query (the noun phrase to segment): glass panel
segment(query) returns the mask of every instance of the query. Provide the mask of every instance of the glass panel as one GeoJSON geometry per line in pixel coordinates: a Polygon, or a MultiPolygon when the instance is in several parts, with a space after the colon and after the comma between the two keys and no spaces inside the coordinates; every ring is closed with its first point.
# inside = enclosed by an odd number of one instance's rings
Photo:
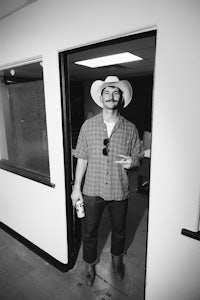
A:
{"type": "Polygon", "coordinates": [[[37,62],[35,63],[29,64],[7,69],[0,72],[0,154],[0,159],[5,163],[37,173],[43,176],[49,177],[49,165],[48,148],[46,123],[45,102],[43,80],[42,62],[37,62]]]}

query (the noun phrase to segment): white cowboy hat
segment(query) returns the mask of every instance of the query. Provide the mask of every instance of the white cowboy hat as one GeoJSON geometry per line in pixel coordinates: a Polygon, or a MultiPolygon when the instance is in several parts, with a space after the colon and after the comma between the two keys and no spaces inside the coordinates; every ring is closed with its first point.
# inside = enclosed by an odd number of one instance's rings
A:
{"type": "Polygon", "coordinates": [[[124,103],[124,107],[126,107],[130,102],[132,98],[133,92],[131,84],[126,80],[121,80],[121,82],[117,76],[109,76],[104,80],[106,81],[98,80],[94,81],[91,86],[90,92],[93,99],[98,106],[103,107],[102,103],[100,99],[101,97],[101,93],[104,88],[108,86],[113,86],[117,87],[122,91],[123,95],[122,95],[124,103]]]}

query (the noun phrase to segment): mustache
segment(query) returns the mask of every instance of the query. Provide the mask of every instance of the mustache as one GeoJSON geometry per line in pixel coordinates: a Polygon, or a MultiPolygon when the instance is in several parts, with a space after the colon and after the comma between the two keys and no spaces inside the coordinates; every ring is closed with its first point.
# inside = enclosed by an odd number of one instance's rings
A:
{"type": "Polygon", "coordinates": [[[116,100],[112,98],[113,99],[106,100],[106,102],[118,102],[118,100],[116,100]]]}

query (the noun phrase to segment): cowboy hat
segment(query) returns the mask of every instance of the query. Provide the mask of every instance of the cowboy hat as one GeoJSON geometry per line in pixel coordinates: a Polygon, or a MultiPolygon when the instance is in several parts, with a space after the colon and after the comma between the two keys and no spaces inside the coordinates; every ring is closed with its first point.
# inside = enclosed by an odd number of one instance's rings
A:
{"type": "Polygon", "coordinates": [[[122,96],[124,103],[124,107],[126,107],[130,102],[132,98],[133,91],[132,90],[131,84],[126,80],[118,80],[120,79],[116,76],[109,76],[107,77],[106,77],[105,81],[99,80],[94,81],[92,85],[90,90],[91,96],[95,102],[95,103],[101,107],[103,107],[103,105],[100,99],[101,97],[101,93],[104,88],[108,86],[113,86],[119,88],[122,92],[123,93],[122,96]]]}

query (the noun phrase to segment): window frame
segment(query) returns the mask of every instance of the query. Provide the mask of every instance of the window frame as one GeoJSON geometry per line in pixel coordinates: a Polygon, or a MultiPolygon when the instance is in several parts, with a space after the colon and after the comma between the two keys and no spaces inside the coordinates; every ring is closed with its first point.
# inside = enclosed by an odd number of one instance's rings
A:
{"type": "MultiPolygon", "coordinates": [[[[54,188],[55,184],[51,182],[50,177],[51,176],[46,176],[41,174],[38,172],[9,163],[10,162],[5,159],[0,159],[0,169],[1,169],[23,177],[34,181],[48,186],[54,188]]],[[[6,70],[6,69],[19,67],[25,65],[39,62],[43,61],[42,55],[38,57],[32,59],[28,59],[23,61],[19,61],[11,64],[8,64],[0,66],[0,71],[6,70]]],[[[45,108],[45,115],[46,113],[46,106],[45,108]]],[[[48,161],[49,159],[49,153],[48,155],[48,161]]]]}

